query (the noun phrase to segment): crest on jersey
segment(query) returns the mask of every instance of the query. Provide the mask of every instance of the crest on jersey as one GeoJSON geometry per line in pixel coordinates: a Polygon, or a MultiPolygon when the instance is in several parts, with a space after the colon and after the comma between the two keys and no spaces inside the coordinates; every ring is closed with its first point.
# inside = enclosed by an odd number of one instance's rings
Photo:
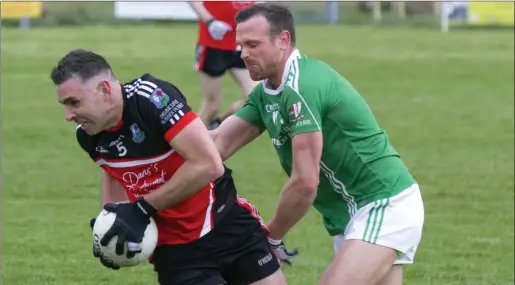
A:
{"type": "Polygon", "coordinates": [[[302,118],[303,117],[301,114],[301,103],[299,100],[298,102],[289,107],[288,110],[289,115],[291,123],[292,122],[294,122],[302,118]]]}
{"type": "Polygon", "coordinates": [[[149,99],[150,99],[155,106],[159,109],[161,109],[167,105],[169,101],[169,96],[160,88],[156,88],[151,95],[149,99]]]}
{"type": "Polygon", "coordinates": [[[130,128],[132,134],[132,138],[135,143],[141,143],[145,138],[145,133],[142,131],[140,129],[137,125],[136,123],[135,123],[131,125],[130,128]]]}

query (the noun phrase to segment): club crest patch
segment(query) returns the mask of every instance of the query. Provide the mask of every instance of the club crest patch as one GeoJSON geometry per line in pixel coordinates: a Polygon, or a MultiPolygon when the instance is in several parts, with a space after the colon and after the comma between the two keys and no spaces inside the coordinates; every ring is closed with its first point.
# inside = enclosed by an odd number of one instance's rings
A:
{"type": "Polygon", "coordinates": [[[301,113],[301,102],[299,101],[288,108],[288,112],[290,117],[290,121],[293,122],[295,122],[302,118],[303,116],[301,113]]]}
{"type": "Polygon", "coordinates": [[[156,107],[156,108],[161,109],[165,107],[168,104],[169,100],[169,96],[160,88],[156,88],[151,95],[150,98],[149,98],[156,107]]]}
{"type": "Polygon", "coordinates": [[[131,125],[130,128],[132,134],[132,138],[135,143],[141,143],[145,138],[145,133],[138,127],[136,123],[135,123],[131,125]]]}

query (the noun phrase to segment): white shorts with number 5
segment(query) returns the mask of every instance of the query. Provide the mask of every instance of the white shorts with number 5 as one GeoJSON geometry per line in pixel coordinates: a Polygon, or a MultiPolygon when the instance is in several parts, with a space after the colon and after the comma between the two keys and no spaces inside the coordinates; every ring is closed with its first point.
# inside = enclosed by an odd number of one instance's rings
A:
{"type": "Polygon", "coordinates": [[[415,254],[418,246],[421,240],[422,231],[424,220],[424,208],[419,186],[415,184],[393,197],[383,199],[367,204],[357,211],[351,219],[343,235],[338,235],[333,237],[335,252],[342,245],[345,240],[352,239],[356,239],[387,247],[394,249],[399,253],[395,264],[409,264],[413,263],[415,254]]]}

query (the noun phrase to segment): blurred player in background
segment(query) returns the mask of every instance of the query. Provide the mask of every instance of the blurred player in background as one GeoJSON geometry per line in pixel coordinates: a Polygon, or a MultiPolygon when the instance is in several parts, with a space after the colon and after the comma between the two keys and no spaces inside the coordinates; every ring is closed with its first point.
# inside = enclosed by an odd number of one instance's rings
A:
{"type": "Polygon", "coordinates": [[[401,285],[403,278],[403,264],[413,263],[416,250],[421,240],[424,218],[424,206],[418,185],[396,151],[389,142],[386,132],[379,127],[368,105],[352,85],[326,63],[302,55],[296,47],[296,39],[293,15],[287,8],[274,4],[256,4],[240,11],[236,17],[237,27],[237,41],[242,47],[242,56],[253,80],[263,80],[251,93],[245,106],[223,122],[212,134],[223,159],[227,159],[239,149],[267,130],[278,155],[281,165],[289,177],[281,193],[276,211],[268,225],[270,244],[281,244],[285,235],[307,212],[312,204],[322,215],[325,228],[333,238],[335,257],[321,278],[320,285],[401,285]]]}
{"type": "MultiPolygon", "coordinates": [[[[158,274],[159,284],[164,285],[220,285],[229,284],[282,285],[286,284],[273,250],[267,239],[267,231],[256,208],[245,199],[238,195],[229,169],[225,168],[214,144],[205,126],[188,105],[185,97],[177,87],[170,83],[146,74],[124,84],[119,83],[106,60],[93,52],[75,49],[63,57],[52,71],[51,78],[57,89],[58,100],[65,106],[66,120],[77,123],[76,137],[81,147],[102,170],[102,204],[105,210],[116,213],[116,218],[111,228],[99,242],[105,247],[113,237],[117,235],[116,252],[121,255],[127,245],[127,257],[131,257],[140,250],[144,232],[151,218],[155,219],[158,229],[158,243],[151,260],[158,274]],[[128,199],[130,203],[115,204],[128,199]]],[[[106,268],[119,269],[116,265],[102,257],[94,244],[93,253],[106,268]]],[[[89,225],[94,226],[94,218],[89,225]]]]}
{"type": "Polygon", "coordinates": [[[241,53],[235,41],[235,32],[236,24],[234,18],[237,12],[243,8],[254,4],[254,1],[206,1],[202,2],[191,2],[191,6],[195,11],[200,19],[198,41],[196,51],[196,59],[195,68],[200,74],[201,84],[203,95],[201,106],[199,112],[200,119],[211,129],[217,127],[219,123],[239,109],[243,106],[249,93],[256,84],[250,77],[244,63],[240,57],[241,53]],[[227,70],[230,73],[240,86],[244,95],[243,99],[233,103],[229,109],[225,113],[218,117],[218,113],[222,102],[222,77],[227,70]]]}

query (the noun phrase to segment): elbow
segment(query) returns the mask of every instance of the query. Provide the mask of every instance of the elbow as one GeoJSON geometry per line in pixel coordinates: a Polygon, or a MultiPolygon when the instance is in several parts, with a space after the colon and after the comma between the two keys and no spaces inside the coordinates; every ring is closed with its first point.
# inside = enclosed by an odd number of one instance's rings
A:
{"type": "Polygon", "coordinates": [[[300,195],[305,199],[311,203],[316,197],[319,183],[319,178],[317,177],[311,176],[313,177],[299,177],[297,180],[297,188],[300,195]]]}
{"type": "Polygon", "coordinates": [[[229,151],[227,146],[225,146],[221,143],[219,141],[215,141],[215,145],[217,149],[217,153],[221,158],[221,163],[227,159],[230,155],[229,151]]]}
{"type": "Polygon", "coordinates": [[[219,155],[217,155],[204,162],[203,164],[204,166],[204,171],[206,175],[209,179],[211,181],[215,180],[220,177],[225,173],[225,169],[221,158],[219,155]]]}

